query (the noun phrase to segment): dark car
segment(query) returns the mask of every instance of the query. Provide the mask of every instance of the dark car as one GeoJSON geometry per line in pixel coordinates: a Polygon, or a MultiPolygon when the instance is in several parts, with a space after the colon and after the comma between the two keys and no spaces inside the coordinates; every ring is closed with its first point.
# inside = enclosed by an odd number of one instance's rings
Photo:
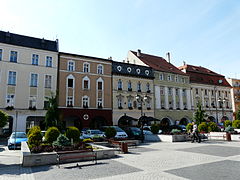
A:
{"type": "Polygon", "coordinates": [[[133,138],[139,140],[141,140],[143,138],[142,133],[140,129],[136,127],[122,127],[122,128],[127,134],[129,138],[133,138]]]}
{"type": "Polygon", "coordinates": [[[180,130],[182,132],[186,132],[186,126],[182,125],[171,125],[162,129],[163,133],[172,133],[170,132],[174,129],[180,130]]]}

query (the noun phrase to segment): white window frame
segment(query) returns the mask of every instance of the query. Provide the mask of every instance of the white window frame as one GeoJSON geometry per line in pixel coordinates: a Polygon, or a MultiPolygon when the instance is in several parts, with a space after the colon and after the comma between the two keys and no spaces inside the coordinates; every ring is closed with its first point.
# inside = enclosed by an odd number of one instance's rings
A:
{"type": "Polygon", "coordinates": [[[29,108],[34,108],[35,107],[36,109],[37,101],[37,96],[30,96],[29,99],[29,108]]]}
{"type": "Polygon", "coordinates": [[[120,107],[123,108],[122,98],[118,97],[120,98],[117,98],[117,103],[119,109],[120,107]]]}
{"type": "Polygon", "coordinates": [[[168,81],[172,81],[172,76],[170,75],[167,76],[168,81]]]}
{"type": "Polygon", "coordinates": [[[86,73],[90,73],[90,63],[86,62],[84,62],[83,65],[83,72],[86,73]]]}
{"type": "Polygon", "coordinates": [[[71,72],[74,71],[75,71],[75,61],[70,60],[68,61],[67,70],[71,72]]]}
{"type": "Polygon", "coordinates": [[[90,78],[89,80],[88,76],[85,76],[82,80],[82,89],[85,90],[90,90],[90,78]],[[88,81],[88,88],[84,88],[84,81],[88,81]]]}
{"type": "Polygon", "coordinates": [[[103,98],[102,97],[98,97],[97,100],[97,107],[103,107],[103,98]]]}
{"type": "Polygon", "coordinates": [[[75,87],[75,80],[74,76],[70,74],[70,75],[67,76],[66,81],[66,88],[70,88],[74,89],[75,87]],[[73,87],[69,87],[68,84],[68,79],[73,79],[73,87]]]}
{"type": "Polygon", "coordinates": [[[53,57],[51,56],[46,56],[46,67],[53,67],[53,57]]]}
{"type": "Polygon", "coordinates": [[[10,52],[9,60],[10,62],[17,63],[18,62],[18,52],[14,50],[12,50],[10,52]],[[15,55],[14,56],[12,56],[12,54],[14,52],[15,55]],[[12,61],[12,57],[14,61],[12,61]],[[13,57],[15,57],[14,59],[13,57]],[[15,58],[17,58],[15,59],[15,58]]]}
{"type": "Polygon", "coordinates": [[[101,77],[97,79],[96,83],[97,91],[105,91],[104,90],[104,81],[101,77]],[[100,90],[98,88],[98,82],[101,82],[102,84],[102,89],[100,90]]]}
{"type": "Polygon", "coordinates": [[[45,74],[44,83],[44,88],[47,88],[52,89],[53,76],[51,75],[45,74]],[[47,77],[50,77],[50,84],[49,82],[49,78],[47,81],[47,77]]]}
{"type": "Polygon", "coordinates": [[[97,67],[97,74],[104,74],[104,68],[102,64],[98,64],[97,67]]]}
{"type": "Polygon", "coordinates": [[[67,96],[66,99],[66,106],[69,107],[73,107],[74,105],[74,97],[72,96],[67,96]],[[72,102],[72,104],[69,103],[72,102]]]}
{"type": "Polygon", "coordinates": [[[82,97],[82,107],[87,108],[91,107],[90,106],[90,98],[89,97],[85,95],[85,96],[82,97]],[[86,105],[87,103],[87,107],[86,105]]]}
{"type": "Polygon", "coordinates": [[[32,54],[32,65],[38,66],[39,62],[39,55],[37,54],[32,54]]]}
{"type": "Polygon", "coordinates": [[[123,89],[123,83],[121,79],[120,80],[119,78],[118,83],[117,89],[123,89]]]}
{"type": "Polygon", "coordinates": [[[128,89],[132,89],[132,82],[130,81],[128,81],[128,89]]]}
{"type": "Polygon", "coordinates": [[[6,105],[8,107],[14,107],[15,103],[15,94],[7,94],[6,97],[6,105]],[[9,99],[9,102],[7,102],[8,101],[9,99]],[[13,96],[13,97],[12,98],[12,96],[13,96]]]}
{"type": "Polygon", "coordinates": [[[164,80],[164,76],[165,75],[161,74],[160,73],[159,78],[161,81],[164,80]]]}
{"type": "Polygon", "coordinates": [[[131,98],[128,98],[128,108],[133,108],[133,102],[131,98]]]}
{"type": "Polygon", "coordinates": [[[8,71],[8,81],[7,81],[9,86],[10,85],[16,86],[17,80],[17,72],[15,71],[8,71]],[[11,76],[11,80],[10,77],[10,72],[16,73],[15,74],[15,76],[11,76]],[[13,78],[12,79],[12,77],[13,77],[13,78]],[[10,81],[11,81],[11,82],[10,83],[10,81]]]}
{"type": "Polygon", "coordinates": [[[38,87],[38,74],[37,73],[30,73],[30,81],[29,81],[29,85],[30,87],[38,87]],[[35,76],[34,79],[32,79],[33,77],[32,75],[34,75],[35,76]],[[36,82],[34,82],[35,80],[36,82]],[[36,76],[35,75],[36,75],[36,76]],[[35,79],[36,78],[36,79],[35,79]]]}

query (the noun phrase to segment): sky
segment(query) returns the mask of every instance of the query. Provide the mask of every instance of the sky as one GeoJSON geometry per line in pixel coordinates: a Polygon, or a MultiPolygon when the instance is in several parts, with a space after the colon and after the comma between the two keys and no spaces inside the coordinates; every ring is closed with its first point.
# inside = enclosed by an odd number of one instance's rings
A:
{"type": "Polygon", "coordinates": [[[240,39],[240,0],[1,0],[0,15],[0,30],[30,36],[52,40],[59,40],[60,51],[77,54],[105,58],[111,57],[117,61],[121,61],[125,59],[129,50],[135,50],[140,49],[144,53],[159,56],[166,58],[166,52],[171,52],[171,63],[178,67],[182,65],[184,60],[188,64],[205,67],[231,78],[240,78],[240,51],[239,47],[240,39]]]}

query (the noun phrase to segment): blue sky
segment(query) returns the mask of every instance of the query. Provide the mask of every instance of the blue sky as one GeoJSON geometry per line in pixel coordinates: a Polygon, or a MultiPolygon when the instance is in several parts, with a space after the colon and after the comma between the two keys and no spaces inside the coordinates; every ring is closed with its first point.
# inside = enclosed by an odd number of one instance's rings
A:
{"type": "Polygon", "coordinates": [[[98,57],[107,58],[111,55],[114,60],[121,61],[126,58],[127,51],[140,49],[145,53],[165,57],[167,52],[171,53],[173,65],[180,66],[185,61],[189,64],[203,66],[232,78],[240,78],[240,51],[239,47],[240,37],[240,0],[118,0],[41,0],[37,1],[29,0],[1,0],[0,21],[0,30],[53,40],[58,38],[60,43],[60,51],[98,57]]]}

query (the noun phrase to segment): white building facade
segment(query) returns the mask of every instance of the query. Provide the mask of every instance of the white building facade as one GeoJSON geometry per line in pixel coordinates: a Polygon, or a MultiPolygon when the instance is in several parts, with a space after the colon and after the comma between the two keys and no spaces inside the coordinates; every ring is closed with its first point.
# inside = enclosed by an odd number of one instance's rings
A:
{"type": "Polygon", "coordinates": [[[51,97],[51,95],[56,93],[58,57],[58,42],[24,36],[7,32],[0,31],[0,109],[6,112],[9,116],[9,127],[10,131],[24,131],[34,125],[39,125],[43,127],[43,123],[46,112],[47,104],[47,97],[51,97]]]}

